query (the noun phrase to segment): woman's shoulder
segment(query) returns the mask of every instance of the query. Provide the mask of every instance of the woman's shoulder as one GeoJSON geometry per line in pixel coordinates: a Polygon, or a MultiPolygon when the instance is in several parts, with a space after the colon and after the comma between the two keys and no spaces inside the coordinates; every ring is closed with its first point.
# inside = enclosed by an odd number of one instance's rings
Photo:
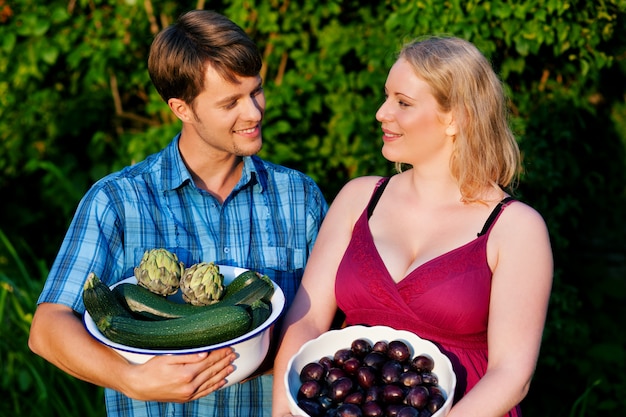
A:
{"type": "Polygon", "coordinates": [[[544,223],[542,215],[533,207],[529,204],[521,200],[519,200],[514,197],[513,196],[504,213],[508,212],[509,216],[514,218],[518,221],[523,221],[544,223]]]}
{"type": "Polygon", "coordinates": [[[366,206],[370,199],[378,182],[384,177],[376,176],[363,176],[352,179],[345,184],[334,199],[331,205],[331,210],[351,213],[355,215],[359,214],[366,206]]]}
{"type": "Polygon", "coordinates": [[[369,199],[375,188],[385,177],[375,176],[361,176],[348,181],[340,191],[337,197],[348,198],[353,198],[357,197],[360,198],[365,196],[369,199]]]}
{"type": "Polygon", "coordinates": [[[494,228],[493,234],[507,236],[507,240],[516,237],[523,240],[528,239],[533,240],[539,235],[548,235],[547,226],[542,214],[528,203],[515,199],[505,206],[506,207],[500,216],[494,228]]]}

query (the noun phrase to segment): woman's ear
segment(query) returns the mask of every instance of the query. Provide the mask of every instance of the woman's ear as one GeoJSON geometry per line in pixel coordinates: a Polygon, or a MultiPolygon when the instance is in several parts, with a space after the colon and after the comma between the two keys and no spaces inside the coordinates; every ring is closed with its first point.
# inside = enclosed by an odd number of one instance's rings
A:
{"type": "Polygon", "coordinates": [[[458,131],[456,121],[453,115],[451,114],[450,113],[447,119],[447,126],[445,130],[446,135],[449,136],[453,137],[457,135],[458,131]]]}
{"type": "Polygon", "coordinates": [[[188,122],[193,120],[193,112],[188,104],[184,101],[180,99],[176,98],[170,98],[167,103],[169,107],[178,119],[179,118],[182,122],[188,122]]]}

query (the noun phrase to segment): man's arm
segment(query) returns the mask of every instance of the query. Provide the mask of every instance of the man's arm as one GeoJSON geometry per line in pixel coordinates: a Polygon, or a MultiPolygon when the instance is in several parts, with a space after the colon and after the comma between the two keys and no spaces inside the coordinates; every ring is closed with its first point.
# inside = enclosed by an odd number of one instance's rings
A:
{"type": "Polygon", "coordinates": [[[226,383],[225,379],[233,370],[232,362],[236,356],[229,347],[213,351],[187,355],[159,355],[143,364],[131,364],[111,349],[91,337],[73,310],[66,306],[52,303],[42,303],[37,307],[32,323],[29,340],[29,346],[32,351],[67,373],[75,377],[93,384],[116,390],[134,399],[146,401],[187,402],[204,396],[220,388],[226,383]]]}

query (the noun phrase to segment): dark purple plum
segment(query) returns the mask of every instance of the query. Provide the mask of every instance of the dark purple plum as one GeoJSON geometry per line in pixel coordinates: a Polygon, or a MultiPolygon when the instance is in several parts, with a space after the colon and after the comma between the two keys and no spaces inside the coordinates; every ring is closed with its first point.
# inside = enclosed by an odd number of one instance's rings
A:
{"type": "Polygon", "coordinates": [[[377,370],[380,370],[383,364],[389,360],[383,353],[379,352],[370,352],[364,357],[362,361],[364,365],[370,366],[377,370]]]}
{"type": "Polygon", "coordinates": [[[373,351],[380,352],[386,354],[388,347],[388,343],[385,341],[378,341],[373,345],[372,349],[373,351]]]}
{"type": "Polygon", "coordinates": [[[336,368],[332,368],[327,372],[325,380],[328,385],[332,384],[334,381],[341,377],[346,377],[347,375],[345,371],[343,369],[335,367],[336,368]]]}
{"type": "Polygon", "coordinates": [[[329,396],[335,403],[340,402],[344,400],[352,391],[354,385],[352,381],[349,377],[340,377],[331,384],[329,390],[329,396]]]}
{"type": "Polygon", "coordinates": [[[414,371],[405,371],[407,372],[403,372],[400,376],[400,380],[399,381],[401,385],[408,387],[413,387],[422,384],[422,380],[421,375],[414,371]]]}
{"type": "Polygon", "coordinates": [[[343,402],[353,404],[360,405],[363,403],[364,399],[364,395],[363,391],[353,391],[344,398],[343,402]]]}
{"type": "Polygon", "coordinates": [[[382,381],[387,384],[392,384],[396,383],[400,380],[400,376],[402,372],[402,365],[397,361],[393,360],[389,360],[384,363],[380,371],[380,376],[382,381]]]}
{"type": "Polygon", "coordinates": [[[342,367],[345,361],[350,358],[354,356],[352,352],[349,348],[344,348],[336,351],[334,355],[333,359],[337,367],[342,367]]]}
{"type": "Polygon", "coordinates": [[[318,397],[317,401],[325,411],[332,409],[335,405],[330,397],[329,397],[327,392],[318,397]]]}
{"type": "Polygon", "coordinates": [[[310,416],[313,417],[319,417],[324,415],[324,411],[320,405],[320,404],[313,400],[305,399],[298,401],[298,407],[300,408],[310,416]]]}
{"type": "Polygon", "coordinates": [[[359,406],[358,406],[354,404],[348,404],[344,403],[337,408],[337,417],[362,417],[362,412],[359,406]]]}
{"type": "Polygon", "coordinates": [[[356,357],[362,358],[367,354],[372,351],[372,343],[365,339],[355,339],[351,345],[351,349],[356,357]]]}
{"type": "Polygon", "coordinates": [[[383,408],[378,402],[374,401],[369,401],[364,403],[361,407],[363,413],[363,417],[384,417],[384,412],[383,408]]]}
{"type": "Polygon", "coordinates": [[[343,368],[348,374],[352,375],[356,374],[357,370],[361,367],[362,363],[359,359],[355,357],[351,357],[346,360],[343,364],[343,368]]]}
{"type": "Polygon", "coordinates": [[[421,374],[422,379],[422,383],[425,385],[434,386],[438,385],[438,378],[436,374],[432,372],[425,372],[421,374]]]}
{"type": "Polygon", "coordinates": [[[437,411],[442,407],[445,401],[444,397],[441,395],[432,395],[430,398],[426,407],[427,410],[434,414],[437,411]]]}
{"type": "Polygon", "coordinates": [[[321,360],[317,361],[327,370],[335,366],[334,365],[332,358],[327,356],[325,356],[319,359],[321,360]]]}
{"type": "Polygon", "coordinates": [[[418,417],[420,416],[420,412],[416,409],[407,405],[399,410],[396,416],[397,417],[418,417]]]}
{"type": "Polygon", "coordinates": [[[409,390],[405,396],[404,401],[405,404],[418,409],[423,409],[427,404],[429,400],[429,393],[427,388],[423,386],[417,386],[409,389],[409,390]]]}
{"type": "Polygon", "coordinates": [[[405,406],[402,404],[390,404],[385,407],[385,417],[397,417],[398,412],[405,406]]]}
{"type": "Polygon", "coordinates": [[[362,366],[357,370],[356,375],[356,381],[359,386],[365,389],[371,388],[376,382],[377,375],[375,369],[369,366],[362,366]]]}
{"type": "Polygon", "coordinates": [[[410,359],[411,353],[410,349],[406,343],[402,341],[398,340],[394,340],[388,343],[387,356],[390,358],[399,362],[403,362],[410,359]]]}
{"type": "Polygon", "coordinates": [[[425,354],[420,354],[412,359],[411,363],[415,370],[420,373],[427,372],[431,372],[434,367],[434,362],[433,358],[429,355],[425,354]]]}
{"type": "Polygon", "coordinates": [[[383,390],[383,386],[379,385],[375,385],[366,390],[365,394],[365,398],[364,401],[367,402],[373,401],[374,402],[382,402],[383,398],[382,396],[383,390]]]}
{"type": "Polygon", "coordinates": [[[318,381],[313,380],[309,380],[302,383],[298,391],[297,396],[297,400],[308,399],[314,399],[318,397],[321,393],[322,387],[318,381]]]}
{"type": "Polygon", "coordinates": [[[385,385],[383,389],[383,396],[382,396],[384,404],[397,404],[402,402],[404,397],[404,392],[402,388],[396,385],[385,385]]]}
{"type": "Polygon", "coordinates": [[[312,362],[305,365],[302,369],[300,373],[300,381],[303,382],[311,380],[321,381],[324,378],[326,371],[323,365],[318,362],[312,362]]]}

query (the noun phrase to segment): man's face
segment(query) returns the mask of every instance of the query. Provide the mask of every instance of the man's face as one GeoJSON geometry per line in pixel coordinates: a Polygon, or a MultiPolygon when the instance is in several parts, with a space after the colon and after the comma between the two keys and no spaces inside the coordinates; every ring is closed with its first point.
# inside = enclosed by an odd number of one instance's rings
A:
{"type": "Polygon", "coordinates": [[[189,133],[195,132],[201,141],[218,151],[222,151],[240,156],[247,156],[255,154],[261,149],[262,141],[261,123],[263,118],[266,103],[260,76],[250,77],[237,77],[238,83],[231,83],[222,78],[210,65],[206,74],[204,91],[194,100],[193,110],[194,119],[185,123],[191,128],[189,133]]]}

